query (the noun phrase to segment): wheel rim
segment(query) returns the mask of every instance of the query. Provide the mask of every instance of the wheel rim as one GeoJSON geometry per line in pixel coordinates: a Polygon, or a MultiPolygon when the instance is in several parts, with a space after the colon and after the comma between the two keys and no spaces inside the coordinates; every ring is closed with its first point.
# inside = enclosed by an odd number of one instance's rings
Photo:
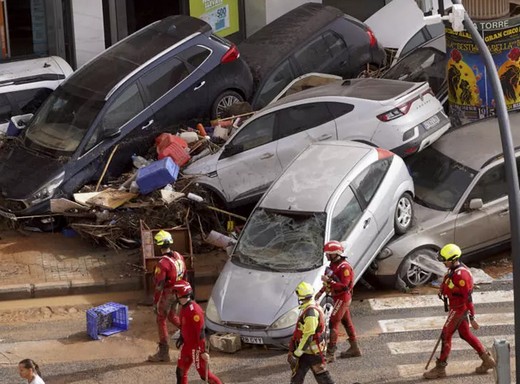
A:
{"type": "Polygon", "coordinates": [[[432,275],[431,272],[426,271],[422,269],[417,265],[413,262],[415,258],[410,259],[409,267],[406,272],[406,275],[409,282],[415,286],[420,286],[426,284],[430,279],[432,275]]]}
{"type": "Polygon", "coordinates": [[[408,228],[411,222],[412,211],[412,207],[411,203],[409,199],[405,197],[401,197],[399,201],[398,201],[396,218],[398,223],[400,227],[404,228],[408,228]]]}
{"type": "Polygon", "coordinates": [[[220,117],[222,114],[229,107],[233,104],[240,102],[241,100],[237,97],[233,95],[225,95],[219,102],[217,106],[217,115],[220,117]]]}

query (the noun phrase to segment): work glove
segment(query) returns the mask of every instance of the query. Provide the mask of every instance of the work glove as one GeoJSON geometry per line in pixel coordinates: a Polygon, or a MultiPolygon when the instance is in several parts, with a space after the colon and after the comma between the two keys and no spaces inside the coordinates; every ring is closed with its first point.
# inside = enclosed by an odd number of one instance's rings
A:
{"type": "Polygon", "coordinates": [[[177,340],[176,339],[175,345],[177,349],[180,349],[182,346],[184,342],[182,335],[181,334],[177,340]]]}
{"type": "Polygon", "coordinates": [[[298,358],[291,352],[289,352],[287,356],[287,361],[293,371],[296,367],[298,362],[298,358]]]}
{"type": "Polygon", "coordinates": [[[205,352],[201,354],[202,361],[203,360],[207,362],[209,362],[210,357],[209,353],[205,352]]]}
{"type": "Polygon", "coordinates": [[[322,292],[319,292],[315,294],[314,299],[315,301],[319,301],[322,294],[320,293],[322,292]]]}
{"type": "Polygon", "coordinates": [[[474,330],[478,330],[480,327],[478,323],[473,316],[470,315],[469,317],[471,325],[474,330]]]}

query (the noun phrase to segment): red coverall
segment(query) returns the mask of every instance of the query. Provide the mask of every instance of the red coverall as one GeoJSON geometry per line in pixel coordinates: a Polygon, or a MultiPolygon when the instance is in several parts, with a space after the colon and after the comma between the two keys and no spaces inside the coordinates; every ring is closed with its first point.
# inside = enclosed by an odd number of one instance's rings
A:
{"type": "Polygon", "coordinates": [[[330,268],[332,271],[331,280],[323,286],[329,295],[331,295],[334,302],[334,307],[330,319],[330,336],[328,348],[333,351],[337,343],[340,322],[344,327],[348,336],[349,342],[356,342],[356,336],[355,329],[351,319],[350,308],[352,297],[352,291],[354,283],[354,274],[351,265],[340,257],[330,263],[330,268]]]}
{"type": "Polygon", "coordinates": [[[186,268],[184,258],[179,252],[169,252],[161,256],[161,257],[155,268],[154,275],[154,281],[155,289],[153,302],[157,309],[157,315],[156,319],[158,327],[159,338],[160,344],[168,344],[168,332],[167,319],[178,328],[180,328],[180,322],[175,310],[177,299],[172,289],[175,282],[185,278],[186,272],[186,268]]]}
{"type": "Polygon", "coordinates": [[[178,360],[176,373],[177,377],[177,384],[188,384],[188,379],[187,375],[190,367],[194,361],[195,367],[202,380],[206,380],[206,370],[207,368],[208,382],[211,384],[223,384],[207,367],[207,362],[200,357],[205,351],[204,317],[204,313],[201,307],[195,301],[190,300],[180,309],[181,335],[183,339],[183,343],[178,360]]]}
{"type": "Polygon", "coordinates": [[[473,289],[473,279],[469,270],[463,265],[459,264],[449,269],[448,273],[444,277],[440,289],[441,295],[448,297],[450,311],[446,322],[442,330],[442,346],[439,360],[446,362],[448,358],[451,348],[452,337],[456,330],[458,330],[460,337],[471,345],[476,352],[480,355],[486,352],[485,348],[476,336],[471,332],[467,314],[474,317],[474,307],[471,296],[473,289]]]}

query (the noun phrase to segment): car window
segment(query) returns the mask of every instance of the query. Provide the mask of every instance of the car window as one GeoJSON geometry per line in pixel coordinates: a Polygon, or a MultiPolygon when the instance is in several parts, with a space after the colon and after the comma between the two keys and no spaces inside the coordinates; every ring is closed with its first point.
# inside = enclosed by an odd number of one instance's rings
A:
{"type": "Polygon", "coordinates": [[[484,204],[492,201],[507,195],[507,187],[504,164],[500,164],[490,169],[479,179],[468,197],[468,202],[474,198],[481,198],[484,204]]]}
{"type": "Polygon", "coordinates": [[[331,57],[327,44],[324,38],[321,35],[295,53],[294,56],[301,68],[303,73],[314,72],[318,72],[331,57]]]}
{"type": "Polygon", "coordinates": [[[362,209],[351,188],[347,187],[340,196],[335,206],[332,214],[330,238],[339,241],[344,241],[348,236],[357,221],[358,221],[362,214],[362,209]]]}
{"type": "Polygon", "coordinates": [[[276,112],[277,116],[277,125],[280,131],[280,138],[286,137],[318,126],[332,120],[332,116],[327,108],[326,103],[306,103],[308,104],[299,105],[287,108],[276,112]]]}
{"type": "Polygon", "coordinates": [[[149,98],[149,103],[152,103],[176,86],[181,81],[188,76],[189,72],[185,64],[177,58],[173,58],[155,67],[146,74],[142,76],[142,82],[147,91],[149,98]]]}
{"type": "Polygon", "coordinates": [[[116,130],[136,116],[145,108],[145,105],[136,83],[134,83],[121,94],[117,98],[107,109],[101,121],[100,127],[96,129],[85,148],[85,151],[89,150],[103,138],[103,133],[116,130]]]}
{"type": "Polygon", "coordinates": [[[330,53],[333,58],[342,54],[346,51],[346,45],[344,40],[338,34],[328,31],[322,34],[330,53]]]}
{"type": "Polygon", "coordinates": [[[275,114],[272,113],[252,121],[241,129],[230,142],[230,145],[241,147],[243,152],[273,141],[274,137],[274,130],[275,114]]]}
{"type": "Polygon", "coordinates": [[[10,104],[8,99],[7,98],[4,94],[0,94],[0,124],[4,124],[9,122],[11,115],[11,104],[10,104]]]}
{"type": "Polygon", "coordinates": [[[355,107],[351,104],[345,103],[331,102],[327,102],[329,103],[326,103],[328,108],[330,112],[334,118],[338,118],[346,114],[351,112],[354,108],[355,107]]]}
{"type": "Polygon", "coordinates": [[[17,91],[10,93],[10,97],[13,102],[18,109],[12,112],[18,114],[25,114],[34,113],[52,92],[52,90],[47,88],[36,88],[34,89],[29,89],[25,90],[17,91]]]}
{"type": "Polygon", "coordinates": [[[261,108],[268,104],[271,100],[287,86],[295,77],[295,75],[292,69],[289,61],[285,61],[279,65],[267,79],[264,84],[259,94],[258,101],[258,107],[261,108]]]}
{"type": "Polygon", "coordinates": [[[416,33],[406,44],[403,48],[400,54],[400,55],[404,55],[420,45],[427,41],[427,37],[430,33],[427,32],[425,27],[424,27],[416,33]],[[428,35],[425,35],[425,33],[428,33],[428,35]]]}
{"type": "Polygon", "coordinates": [[[387,172],[388,169],[391,163],[391,158],[387,158],[376,162],[372,164],[360,173],[351,183],[359,198],[364,202],[365,206],[369,204],[387,172]]]}
{"type": "Polygon", "coordinates": [[[180,53],[177,56],[186,61],[195,68],[199,67],[206,59],[210,55],[211,51],[208,48],[200,46],[190,46],[180,53]]]}

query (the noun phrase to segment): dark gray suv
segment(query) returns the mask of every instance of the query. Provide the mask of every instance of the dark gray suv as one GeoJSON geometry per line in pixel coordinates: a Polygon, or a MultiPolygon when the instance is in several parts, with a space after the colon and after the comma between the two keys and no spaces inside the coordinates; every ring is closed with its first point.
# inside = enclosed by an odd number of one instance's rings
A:
{"type": "Polygon", "coordinates": [[[132,154],[144,154],[158,134],[165,131],[176,132],[179,123],[187,119],[216,117],[219,109],[233,102],[249,99],[252,91],[252,76],[247,64],[241,60],[237,47],[227,41],[212,34],[210,25],[199,19],[180,15],[158,21],[131,35],[108,49],[76,71],[47,99],[18,140],[3,147],[0,156],[0,215],[12,218],[48,211],[52,197],[69,196],[85,184],[98,179],[114,147],[119,144],[110,162],[108,174],[116,176],[130,166],[132,154]]]}

